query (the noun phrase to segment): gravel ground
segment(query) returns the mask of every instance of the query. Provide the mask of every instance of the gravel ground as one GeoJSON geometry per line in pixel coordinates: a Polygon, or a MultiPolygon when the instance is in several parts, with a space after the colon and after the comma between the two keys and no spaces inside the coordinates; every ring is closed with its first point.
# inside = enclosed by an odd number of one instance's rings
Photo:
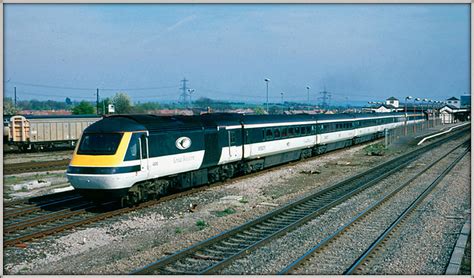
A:
{"type": "MultiPolygon", "coordinates": [[[[171,200],[150,208],[98,223],[94,226],[41,240],[24,248],[9,248],[4,251],[4,271],[9,274],[124,274],[152,262],[159,258],[250,220],[295,198],[317,191],[388,159],[387,157],[366,157],[361,150],[363,145],[328,154],[297,164],[292,164],[249,177],[233,180],[224,184],[179,199],[171,200]],[[233,208],[235,213],[219,217],[227,208],[233,208]],[[188,212],[189,204],[197,204],[196,211],[188,212]],[[305,174],[301,171],[313,171],[313,174],[305,174]],[[200,219],[201,225],[196,224],[200,219]]],[[[401,151],[397,150],[390,154],[394,155],[401,151]]]]}
{"type": "MultiPolygon", "coordinates": [[[[3,176],[3,201],[9,201],[24,198],[28,198],[53,193],[55,189],[68,187],[70,186],[65,175],[65,170],[56,170],[58,171],[37,172],[33,172],[9,175],[3,176]],[[25,189],[17,190],[12,190],[12,186],[19,186],[26,185],[38,182],[43,187],[30,190],[25,189]]],[[[68,150],[64,151],[45,152],[23,153],[13,153],[3,154],[3,161],[4,165],[9,164],[28,162],[57,161],[56,160],[70,159],[73,152],[72,150],[68,150]]]]}
{"type": "Polygon", "coordinates": [[[57,170],[55,171],[23,173],[22,174],[8,175],[3,177],[3,201],[9,201],[17,199],[34,197],[52,193],[54,189],[68,187],[70,186],[65,175],[65,170],[57,170]],[[34,183],[44,186],[30,190],[24,189],[15,190],[12,188],[19,186],[27,186],[34,183]]]}
{"type": "Polygon", "coordinates": [[[383,256],[377,256],[365,270],[365,274],[383,274],[418,275],[425,274],[440,275],[444,273],[447,266],[459,232],[465,221],[466,216],[471,205],[469,197],[471,193],[470,186],[471,182],[470,153],[452,171],[434,190],[423,202],[419,207],[395,233],[384,247],[383,256]]]}
{"type": "Polygon", "coordinates": [[[20,153],[11,153],[3,154],[3,164],[11,164],[27,162],[53,161],[55,160],[70,159],[74,150],[67,150],[65,151],[58,151],[44,152],[24,153],[18,154],[20,153]]]}
{"type": "MultiPolygon", "coordinates": [[[[421,175],[407,187],[403,189],[390,199],[390,201],[381,206],[365,217],[359,222],[350,227],[347,231],[325,247],[322,253],[315,254],[307,264],[295,273],[299,274],[341,274],[351,265],[390,224],[397,219],[397,218],[435,178],[434,177],[449,165],[451,161],[444,160],[426,172],[421,175]]],[[[460,151],[457,151],[452,157],[459,155],[460,151]]],[[[402,183],[396,182],[397,185],[402,183]]]]}
{"type": "MultiPolygon", "coordinates": [[[[418,161],[412,163],[404,170],[394,175],[389,179],[385,180],[374,187],[359,194],[355,197],[335,207],[307,224],[292,232],[280,238],[269,243],[230,265],[222,274],[275,274],[295,260],[319,242],[323,238],[328,236],[345,223],[377,200],[387,192],[392,190],[405,181],[414,176],[430,162],[435,160],[440,154],[436,155],[436,150],[423,155],[418,161]]],[[[317,270],[312,268],[304,274],[336,274],[338,269],[345,266],[336,260],[341,258],[332,253],[329,258],[334,259],[334,263],[328,263],[325,268],[331,270],[327,272],[321,272],[322,269],[317,270]]],[[[354,237],[349,237],[349,243],[346,247],[345,252],[360,252],[362,249],[360,242],[354,241],[354,237]]],[[[457,145],[454,142],[449,144],[449,148],[446,145],[446,150],[457,145]]]]}

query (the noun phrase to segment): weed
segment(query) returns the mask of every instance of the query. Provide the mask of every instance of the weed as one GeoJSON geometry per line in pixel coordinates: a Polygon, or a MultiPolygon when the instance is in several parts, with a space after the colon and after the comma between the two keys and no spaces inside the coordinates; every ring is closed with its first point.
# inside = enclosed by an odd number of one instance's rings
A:
{"type": "Polygon", "coordinates": [[[217,211],[216,214],[217,217],[221,217],[226,216],[232,214],[234,214],[236,211],[232,208],[226,208],[225,210],[221,211],[217,211]]]}
{"type": "Polygon", "coordinates": [[[182,228],[178,227],[175,229],[175,234],[181,234],[182,232],[182,228]]]}
{"type": "Polygon", "coordinates": [[[238,201],[243,204],[244,204],[248,203],[248,199],[244,197],[243,197],[238,201]]]}
{"type": "Polygon", "coordinates": [[[203,230],[204,228],[208,226],[208,224],[203,220],[199,220],[196,222],[196,226],[200,229],[198,230],[203,230]]]}
{"type": "Polygon", "coordinates": [[[386,150],[383,143],[376,143],[376,144],[372,144],[364,148],[366,155],[371,156],[382,156],[385,154],[386,150]]]}

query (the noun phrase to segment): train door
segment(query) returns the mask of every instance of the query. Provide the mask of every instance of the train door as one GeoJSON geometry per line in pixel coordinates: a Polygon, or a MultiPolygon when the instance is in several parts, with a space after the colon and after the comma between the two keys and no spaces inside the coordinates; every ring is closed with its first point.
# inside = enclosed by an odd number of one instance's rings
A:
{"type": "Polygon", "coordinates": [[[239,130],[227,130],[228,136],[227,135],[228,143],[227,141],[228,147],[228,152],[229,158],[231,161],[240,159],[242,154],[241,153],[242,149],[239,145],[239,143],[241,139],[239,136],[241,134],[237,134],[241,131],[239,130]]]}
{"type": "Polygon", "coordinates": [[[149,172],[149,152],[148,141],[148,137],[146,133],[140,133],[140,137],[138,138],[140,150],[140,173],[143,177],[147,177],[149,172]]]}

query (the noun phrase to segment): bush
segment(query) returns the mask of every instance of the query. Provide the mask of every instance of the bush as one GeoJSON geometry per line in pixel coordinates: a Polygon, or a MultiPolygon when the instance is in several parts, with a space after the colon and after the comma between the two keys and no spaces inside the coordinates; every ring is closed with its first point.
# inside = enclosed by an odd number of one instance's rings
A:
{"type": "Polygon", "coordinates": [[[225,210],[221,211],[217,211],[216,214],[217,217],[222,217],[227,215],[234,214],[236,211],[232,208],[226,208],[225,210]]]}
{"type": "Polygon", "coordinates": [[[201,230],[208,226],[208,224],[203,220],[199,220],[196,222],[196,226],[200,229],[198,230],[201,230]]]}
{"type": "Polygon", "coordinates": [[[366,155],[371,156],[381,156],[385,155],[386,148],[385,150],[384,144],[380,143],[375,143],[377,144],[372,144],[364,148],[366,155]]]}

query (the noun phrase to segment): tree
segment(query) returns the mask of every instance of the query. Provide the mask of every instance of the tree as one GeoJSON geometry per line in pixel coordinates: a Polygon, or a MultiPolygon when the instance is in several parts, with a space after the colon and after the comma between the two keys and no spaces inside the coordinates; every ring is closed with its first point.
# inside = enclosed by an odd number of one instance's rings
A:
{"type": "Polygon", "coordinates": [[[18,113],[18,110],[14,105],[11,98],[4,98],[3,109],[3,115],[14,115],[18,113]]]}
{"type": "Polygon", "coordinates": [[[253,109],[255,114],[260,115],[266,114],[265,110],[261,107],[256,107],[253,109]]]}
{"type": "Polygon", "coordinates": [[[80,103],[73,108],[72,113],[76,115],[85,114],[93,114],[95,113],[95,109],[93,105],[92,107],[92,104],[86,101],[81,101],[80,103]]]}
{"type": "Polygon", "coordinates": [[[66,105],[69,105],[67,106],[72,105],[72,102],[70,98],[68,97],[66,97],[65,101],[66,105]]]}
{"type": "Polygon", "coordinates": [[[132,110],[132,106],[130,97],[125,93],[121,92],[119,92],[113,97],[112,102],[114,104],[116,113],[121,114],[130,113],[132,110]]]}
{"type": "Polygon", "coordinates": [[[99,105],[99,109],[101,112],[101,114],[109,114],[110,112],[108,110],[108,105],[113,103],[111,99],[107,97],[108,98],[104,98],[99,105]]]}

